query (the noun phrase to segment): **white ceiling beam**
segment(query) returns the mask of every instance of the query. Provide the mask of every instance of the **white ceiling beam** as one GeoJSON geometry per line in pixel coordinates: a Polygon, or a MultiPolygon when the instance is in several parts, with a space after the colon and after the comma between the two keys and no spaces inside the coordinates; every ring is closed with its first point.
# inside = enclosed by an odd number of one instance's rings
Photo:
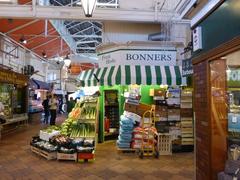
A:
{"type": "MultiPolygon", "coordinates": [[[[99,8],[95,10],[92,18],[85,17],[84,13],[82,8],[72,7],[40,6],[36,6],[35,13],[32,9],[32,6],[16,5],[0,5],[0,17],[11,18],[24,18],[47,19],[55,19],[83,20],[114,21],[140,22],[154,22],[156,23],[168,21],[170,17],[172,17],[175,15],[171,12],[164,11],[158,12],[158,16],[157,18],[158,22],[156,22],[155,15],[155,10],[137,10],[131,9],[131,10],[116,8],[103,9],[99,8]]],[[[175,19],[171,19],[174,20],[179,21],[179,19],[175,19]]],[[[190,23],[187,20],[186,23],[190,23]]]]}
{"type": "Polygon", "coordinates": [[[93,43],[97,43],[97,41],[95,40],[91,40],[93,41],[77,41],[76,43],[77,45],[80,44],[93,43]]]}
{"type": "MultiPolygon", "coordinates": [[[[53,34],[49,32],[47,36],[49,38],[60,37],[71,36],[69,37],[74,37],[78,38],[76,37],[83,38],[102,38],[102,36],[96,35],[78,35],[64,34],[60,36],[61,35],[50,35],[53,34]]],[[[23,36],[27,37],[44,37],[46,36],[42,33],[43,34],[27,34],[23,36]]],[[[19,36],[23,34],[21,34],[11,34],[11,36],[19,36]]]]}
{"type": "Polygon", "coordinates": [[[180,7],[184,9],[183,10],[180,15],[179,18],[180,19],[182,19],[191,9],[194,5],[196,3],[197,3],[198,0],[192,0],[189,2],[185,1],[185,3],[181,6],[186,6],[184,7],[180,7]]]}
{"type": "Polygon", "coordinates": [[[76,50],[96,50],[96,47],[76,47],[76,50]]]}
{"type": "Polygon", "coordinates": [[[51,42],[55,41],[60,38],[55,38],[53,39],[48,41],[44,43],[39,45],[32,48],[30,49],[33,50],[38,49],[38,48],[50,43],[51,42]]]}
{"type": "Polygon", "coordinates": [[[27,23],[25,23],[22,25],[15,27],[17,28],[12,29],[4,34],[11,34],[11,33],[24,28],[33,24],[39,21],[39,19],[37,19],[32,21],[31,21],[27,23]]]}
{"type": "Polygon", "coordinates": [[[209,1],[196,15],[192,18],[191,23],[191,27],[195,26],[199,21],[200,21],[210,12],[217,6],[222,2],[224,1],[222,0],[211,0],[213,1],[209,1]]]}

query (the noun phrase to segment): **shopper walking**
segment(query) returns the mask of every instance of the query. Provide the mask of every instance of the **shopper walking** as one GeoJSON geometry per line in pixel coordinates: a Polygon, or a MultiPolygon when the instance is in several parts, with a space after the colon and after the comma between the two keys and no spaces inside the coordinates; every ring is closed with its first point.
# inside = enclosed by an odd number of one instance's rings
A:
{"type": "Polygon", "coordinates": [[[52,96],[49,103],[50,105],[50,112],[51,116],[50,121],[50,125],[55,125],[57,110],[58,104],[57,95],[53,95],[55,96],[52,96]]]}
{"type": "Polygon", "coordinates": [[[63,98],[61,96],[59,99],[59,106],[58,113],[60,114],[64,114],[65,112],[63,110],[63,98]]]}
{"type": "Polygon", "coordinates": [[[44,109],[44,123],[47,124],[48,124],[49,114],[49,96],[46,96],[46,98],[42,103],[42,105],[44,109]]]}

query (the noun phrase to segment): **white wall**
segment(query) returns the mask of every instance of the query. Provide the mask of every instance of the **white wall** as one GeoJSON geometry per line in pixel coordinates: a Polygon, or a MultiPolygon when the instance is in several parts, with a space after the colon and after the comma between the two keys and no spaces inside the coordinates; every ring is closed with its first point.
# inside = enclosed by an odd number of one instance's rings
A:
{"type": "MultiPolygon", "coordinates": [[[[135,23],[117,22],[106,22],[104,23],[103,36],[103,43],[107,43],[111,42],[118,43],[124,43],[130,41],[147,41],[148,39],[148,35],[151,34],[155,33],[159,33],[162,31],[161,26],[160,24],[135,23]]],[[[183,42],[185,46],[190,40],[191,42],[191,37],[190,24],[176,23],[172,23],[171,30],[170,28],[171,41],[176,42],[183,42]]]]}
{"type": "Polygon", "coordinates": [[[119,0],[119,4],[120,8],[127,9],[153,9],[154,5],[154,0],[119,0]]]}
{"type": "Polygon", "coordinates": [[[191,35],[190,24],[173,23],[172,25],[171,32],[171,40],[175,42],[183,42],[185,46],[191,41],[191,35]]]}
{"type": "Polygon", "coordinates": [[[160,32],[160,24],[153,24],[135,23],[115,22],[106,22],[104,23],[103,36],[103,43],[107,43],[111,42],[118,43],[124,43],[130,41],[147,41],[148,39],[148,35],[152,33],[155,33],[160,32]]]}
{"type": "Polygon", "coordinates": [[[227,65],[232,66],[239,66],[240,64],[240,59],[239,61],[240,57],[240,51],[235,51],[237,52],[234,52],[226,56],[227,61],[227,65]]]}
{"type": "MultiPolygon", "coordinates": [[[[104,23],[103,38],[103,42],[104,44],[111,43],[125,43],[131,41],[148,41],[148,35],[150,34],[164,32],[160,24],[135,23],[117,22],[106,22],[104,23]]],[[[182,46],[177,48],[177,56],[178,64],[181,65],[182,63],[182,59],[185,59],[185,55],[181,55],[181,54],[184,50],[184,49],[191,40],[191,35],[190,24],[173,22],[171,26],[170,31],[170,41],[173,42],[182,43],[182,46]]]]}
{"type": "Polygon", "coordinates": [[[48,69],[48,63],[42,63],[42,61],[36,56],[32,53],[20,47],[8,42],[9,40],[5,38],[7,40],[3,40],[1,35],[0,37],[0,48],[6,52],[8,52],[12,51],[11,54],[13,54],[17,56],[18,58],[8,55],[5,53],[1,52],[0,55],[0,64],[2,64],[6,66],[11,67],[13,71],[17,72],[22,73],[22,69],[24,69],[24,66],[28,65],[32,65],[33,66],[35,71],[39,71],[37,73],[30,77],[41,81],[46,81],[46,77],[48,69]]]}
{"type": "Polygon", "coordinates": [[[4,40],[0,37],[1,43],[1,50],[5,51],[6,52],[12,52],[10,53],[17,57],[14,57],[12,56],[2,52],[0,55],[1,56],[1,60],[0,63],[6,66],[11,67],[13,71],[21,73],[22,71],[22,69],[25,65],[26,58],[25,55],[25,51],[21,48],[17,47],[11,43],[8,42],[4,40]]]}

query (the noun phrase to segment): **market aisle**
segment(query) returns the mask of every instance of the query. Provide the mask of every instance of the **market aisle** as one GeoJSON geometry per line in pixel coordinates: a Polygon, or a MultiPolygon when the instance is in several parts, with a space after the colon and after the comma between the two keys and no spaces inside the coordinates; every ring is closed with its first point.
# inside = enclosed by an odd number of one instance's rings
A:
{"type": "Polygon", "coordinates": [[[94,163],[80,163],[60,161],[48,161],[34,154],[30,150],[29,143],[32,136],[37,134],[43,125],[35,124],[33,125],[29,125],[28,128],[22,129],[6,137],[4,137],[0,143],[0,179],[46,179],[90,179],[94,180],[103,179],[123,180],[132,179],[147,179],[145,180],[164,179],[189,180],[194,179],[193,157],[193,153],[187,153],[175,154],[172,156],[161,156],[158,160],[153,158],[146,158],[142,160],[138,158],[136,154],[117,153],[116,149],[115,142],[109,142],[97,145],[96,160],[94,163]]]}

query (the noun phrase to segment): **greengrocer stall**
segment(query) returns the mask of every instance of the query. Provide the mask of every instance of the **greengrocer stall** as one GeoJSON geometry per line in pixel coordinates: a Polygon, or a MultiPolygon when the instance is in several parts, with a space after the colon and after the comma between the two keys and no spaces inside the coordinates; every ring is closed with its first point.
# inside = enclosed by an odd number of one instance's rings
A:
{"type": "Polygon", "coordinates": [[[93,161],[95,158],[95,152],[96,144],[98,136],[98,102],[99,102],[98,97],[83,97],[81,101],[77,103],[73,109],[69,114],[67,119],[59,126],[50,126],[45,129],[40,130],[39,135],[32,138],[32,140],[30,143],[32,152],[44,157],[49,160],[52,159],[64,160],[83,161],[93,161]]]}
{"type": "Polygon", "coordinates": [[[192,102],[191,89],[185,89],[186,85],[186,78],[182,78],[182,71],[181,66],[178,66],[176,48],[172,47],[167,47],[142,49],[134,47],[117,47],[116,49],[112,49],[99,55],[99,68],[97,68],[81,72],[78,79],[81,83],[81,86],[99,86],[100,94],[99,141],[102,142],[111,138],[119,139],[119,134],[121,134],[121,116],[126,112],[131,112],[138,115],[141,118],[146,110],[150,110],[152,105],[156,105],[156,114],[161,122],[155,125],[159,127],[159,131],[161,131],[163,126],[171,133],[175,144],[180,145],[189,145],[193,146],[193,129],[192,106],[192,102]],[[191,112],[188,111],[184,113],[184,103],[181,99],[186,93],[188,97],[185,98],[185,103],[191,112]],[[187,117],[181,121],[181,115],[186,114],[187,117]],[[165,120],[162,125],[162,119],[165,120]],[[185,123],[187,127],[183,127],[185,123]],[[184,133],[184,137],[180,136],[184,133]]]}
{"type": "Polygon", "coordinates": [[[2,132],[7,132],[10,130],[14,129],[20,124],[27,123],[28,118],[27,111],[27,100],[28,98],[27,93],[28,77],[22,74],[14,72],[10,70],[4,68],[0,68],[0,98],[1,106],[2,106],[0,114],[1,114],[0,129],[0,139],[1,137],[1,130],[2,128],[2,132]]]}

